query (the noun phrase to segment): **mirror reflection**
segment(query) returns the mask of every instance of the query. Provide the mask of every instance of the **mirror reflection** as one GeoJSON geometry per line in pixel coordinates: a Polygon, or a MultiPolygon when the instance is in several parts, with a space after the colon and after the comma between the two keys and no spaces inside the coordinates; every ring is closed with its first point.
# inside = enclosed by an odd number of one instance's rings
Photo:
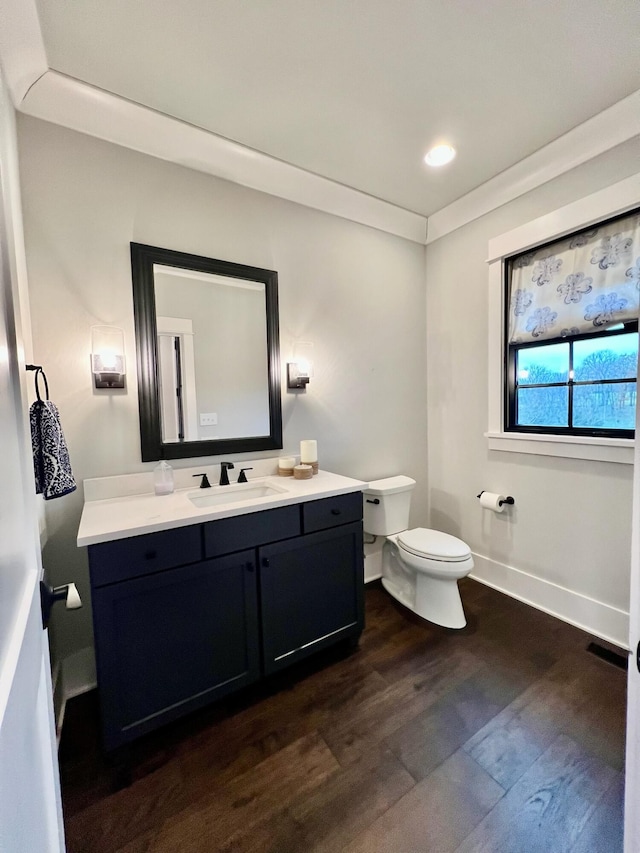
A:
{"type": "Polygon", "coordinates": [[[282,448],[277,272],[269,270],[142,244],[131,243],[132,277],[136,336],[142,461],[184,458],[277,449],[282,448]]]}
{"type": "Polygon", "coordinates": [[[162,442],[214,440],[254,436],[268,436],[270,428],[267,365],[267,340],[265,287],[264,283],[155,264],[153,268],[156,306],[156,323],[162,442]]]}

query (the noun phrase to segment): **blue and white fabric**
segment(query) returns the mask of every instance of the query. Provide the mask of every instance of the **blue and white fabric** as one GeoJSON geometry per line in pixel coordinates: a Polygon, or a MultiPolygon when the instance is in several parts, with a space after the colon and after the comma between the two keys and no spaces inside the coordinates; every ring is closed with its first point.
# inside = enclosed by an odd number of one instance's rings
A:
{"type": "Polygon", "coordinates": [[[67,445],[64,436],[57,407],[49,400],[48,386],[43,370],[37,369],[35,379],[37,400],[30,407],[30,420],[36,491],[48,500],[64,496],[76,490],[77,486],[72,472],[67,445]],[[46,400],[41,399],[38,381],[41,375],[44,380],[46,392],[46,400]]]}
{"type": "Polygon", "coordinates": [[[511,259],[508,266],[509,342],[548,341],[605,329],[610,326],[638,319],[640,304],[640,213],[637,211],[615,221],[586,230],[511,259]]]}

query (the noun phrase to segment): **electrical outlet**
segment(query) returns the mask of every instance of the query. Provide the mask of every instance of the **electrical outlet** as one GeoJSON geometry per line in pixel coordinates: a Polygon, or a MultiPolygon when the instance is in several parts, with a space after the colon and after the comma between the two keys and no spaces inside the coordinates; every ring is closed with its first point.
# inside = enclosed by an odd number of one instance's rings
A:
{"type": "Polygon", "coordinates": [[[217,413],[200,413],[199,417],[200,421],[200,426],[208,426],[217,425],[217,413]]]}

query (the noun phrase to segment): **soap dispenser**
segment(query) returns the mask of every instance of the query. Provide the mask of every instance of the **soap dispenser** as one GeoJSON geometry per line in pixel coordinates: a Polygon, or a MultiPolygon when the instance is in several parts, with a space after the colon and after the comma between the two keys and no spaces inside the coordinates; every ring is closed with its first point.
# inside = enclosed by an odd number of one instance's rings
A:
{"type": "Polygon", "coordinates": [[[174,484],[173,469],[166,461],[162,460],[154,469],[154,489],[156,495],[162,495],[171,494],[174,490],[174,484]]]}

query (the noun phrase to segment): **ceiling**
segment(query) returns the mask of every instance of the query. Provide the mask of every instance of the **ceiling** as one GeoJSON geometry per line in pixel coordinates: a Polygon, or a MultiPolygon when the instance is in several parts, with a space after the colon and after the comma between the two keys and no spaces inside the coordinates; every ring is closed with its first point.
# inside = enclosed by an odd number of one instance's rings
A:
{"type": "Polygon", "coordinates": [[[519,3],[512,0],[187,0],[75,0],[37,0],[41,29],[50,68],[401,207],[428,216],[616,102],[640,88],[640,3],[636,0],[546,0],[519,3]],[[435,172],[422,162],[428,148],[445,139],[459,151],[454,162],[435,172]]]}

